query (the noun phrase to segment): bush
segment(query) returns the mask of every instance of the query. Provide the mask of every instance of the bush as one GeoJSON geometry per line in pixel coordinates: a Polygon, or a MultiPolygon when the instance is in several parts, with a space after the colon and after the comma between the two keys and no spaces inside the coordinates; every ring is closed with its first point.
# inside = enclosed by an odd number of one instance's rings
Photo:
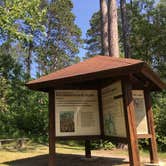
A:
{"type": "Polygon", "coordinates": [[[115,145],[109,141],[107,140],[105,141],[100,140],[96,141],[92,141],[91,145],[91,149],[98,149],[111,150],[116,147],[115,146],[115,145]]]}

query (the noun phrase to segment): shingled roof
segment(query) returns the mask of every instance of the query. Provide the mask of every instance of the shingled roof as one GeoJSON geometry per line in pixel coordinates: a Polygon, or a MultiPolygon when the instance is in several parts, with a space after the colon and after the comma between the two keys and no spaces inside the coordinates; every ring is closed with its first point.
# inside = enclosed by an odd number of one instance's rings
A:
{"type": "Polygon", "coordinates": [[[110,77],[132,73],[140,73],[144,74],[144,75],[161,89],[165,87],[165,85],[159,78],[143,61],[139,60],[122,58],[115,58],[107,56],[96,56],[92,58],[91,58],[60,70],[54,72],[31,81],[26,84],[30,89],[39,90],[43,89],[44,88],[48,88],[54,84],[58,83],[62,83],[67,80],[71,82],[70,83],[75,81],[76,79],[78,82],[78,78],[81,82],[82,81],[100,78],[110,77]]]}

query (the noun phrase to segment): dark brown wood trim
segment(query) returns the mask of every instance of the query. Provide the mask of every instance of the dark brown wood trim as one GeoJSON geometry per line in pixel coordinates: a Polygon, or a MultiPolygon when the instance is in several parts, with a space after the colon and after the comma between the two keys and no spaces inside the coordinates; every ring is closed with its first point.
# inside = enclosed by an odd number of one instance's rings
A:
{"type": "Polygon", "coordinates": [[[137,139],[152,138],[152,135],[150,134],[137,134],[137,139]]]}
{"type": "Polygon", "coordinates": [[[85,157],[87,158],[91,158],[91,144],[90,140],[85,140],[85,157]]]}
{"type": "Polygon", "coordinates": [[[96,135],[97,136],[93,135],[89,136],[91,135],[87,136],[60,136],[56,137],[56,140],[97,140],[101,139],[105,140],[109,140],[115,143],[128,143],[128,139],[124,137],[109,136],[106,136],[96,135]]]}
{"type": "Polygon", "coordinates": [[[122,80],[122,87],[123,95],[124,111],[125,115],[126,129],[128,141],[128,147],[129,152],[130,166],[139,166],[141,165],[140,161],[138,145],[137,137],[136,132],[136,122],[135,118],[134,107],[132,95],[132,85],[129,77],[127,78],[122,80]]]}
{"type": "Polygon", "coordinates": [[[90,136],[86,135],[88,136],[60,136],[56,137],[56,140],[94,140],[101,139],[101,136],[99,135],[90,135],[92,136],[88,135],[90,136]]]}
{"type": "Polygon", "coordinates": [[[149,66],[146,64],[144,64],[144,66],[141,71],[145,76],[160,88],[160,90],[165,89],[166,88],[166,84],[163,82],[161,80],[157,74],[151,70],[149,66]]]}
{"type": "Polygon", "coordinates": [[[154,121],[152,107],[152,103],[151,99],[150,92],[149,90],[145,90],[144,93],[145,98],[145,102],[147,114],[147,120],[148,124],[149,134],[151,134],[151,136],[153,137],[149,138],[149,142],[150,148],[149,146],[150,154],[150,159],[151,163],[157,163],[159,162],[158,157],[157,150],[156,135],[155,137],[154,121]]]}
{"type": "Polygon", "coordinates": [[[54,89],[50,89],[49,92],[49,161],[48,165],[51,166],[55,166],[55,94],[54,89]]]}

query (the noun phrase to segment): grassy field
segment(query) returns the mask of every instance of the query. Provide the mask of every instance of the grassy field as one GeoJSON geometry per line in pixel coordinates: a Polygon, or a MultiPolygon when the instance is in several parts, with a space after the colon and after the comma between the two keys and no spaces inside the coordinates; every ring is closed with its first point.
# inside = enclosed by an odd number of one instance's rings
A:
{"type": "MultiPolygon", "coordinates": [[[[46,145],[39,144],[35,143],[28,141],[30,142],[27,142],[25,147],[21,149],[16,148],[16,143],[3,145],[1,149],[0,150],[0,166],[29,166],[21,163],[26,163],[26,158],[27,159],[35,159],[36,161],[40,160],[36,157],[39,156],[44,156],[39,159],[42,160],[43,158],[43,166],[47,165],[47,161],[48,155],[47,157],[48,151],[48,146],[46,145]],[[13,162],[15,161],[25,161],[20,163],[18,162],[13,162]]],[[[73,160],[73,156],[79,155],[83,157],[84,153],[84,147],[79,145],[75,145],[75,144],[71,142],[70,144],[57,144],[56,147],[56,153],[57,151],[58,155],[62,155],[58,158],[62,158],[63,161],[63,155],[65,155],[66,155],[66,159],[68,157],[67,154],[69,155],[70,153],[70,158],[72,154],[73,155],[71,159],[72,160],[73,160]]],[[[124,151],[115,149],[111,151],[109,150],[94,150],[92,151],[92,155],[95,156],[107,158],[111,157],[114,158],[124,158],[124,162],[128,160],[127,154],[128,155],[127,151],[124,151]]],[[[159,157],[161,161],[166,163],[166,153],[159,153],[159,157]]],[[[141,156],[141,159],[142,157],[144,161],[147,161],[148,155],[148,153],[146,152],[140,152],[141,156]]],[[[27,162],[28,164],[29,160],[27,162]]]]}

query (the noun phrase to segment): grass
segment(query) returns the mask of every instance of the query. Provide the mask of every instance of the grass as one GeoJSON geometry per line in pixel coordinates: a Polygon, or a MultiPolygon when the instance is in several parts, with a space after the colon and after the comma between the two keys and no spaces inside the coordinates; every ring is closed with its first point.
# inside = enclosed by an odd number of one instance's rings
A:
{"type": "MultiPolygon", "coordinates": [[[[0,166],[4,166],[5,165],[1,163],[3,163],[19,159],[22,159],[36,156],[41,155],[48,154],[48,145],[38,144],[30,141],[26,143],[26,147],[25,147],[21,149],[17,149],[16,147],[16,143],[12,143],[3,145],[1,149],[0,150],[0,166]]],[[[85,147],[76,145],[68,144],[58,144],[60,143],[56,144],[56,151],[57,153],[66,154],[84,154],[84,148],[85,147]]]]}
{"type": "Polygon", "coordinates": [[[36,144],[37,143],[28,142],[25,148],[19,149],[16,148],[15,145],[11,144],[6,144],[5,147],[4,145],[0,151],[0,164],[2,164],[2,163],[15,160],[20,159],[26,158],[39,155],[46,154],[48,153],[48,147],[44,145],[36,144]]]}
{"type": "MultiPolygon", "coordinates": [[[[160,160],[165,160],[166,162],[166,152],[158,152],[158,156],[160,160]]],[[[141,150],[140,153],[140,155],[148,158],[149,157],[149,153],[146,149],[146,151],[141,150]]]]}
{"type": "MultiPolygon", "coordinates": [[[[20,159],[23,159],[31,157],[43,155],[48,154],[48,145],[38,144],[30,141],[26,143],[26,147],[25,147],[21,149],[16,148],[16,144],[15,143],[7,144],[3,145],[1,149],[0,150],[0,166],[9,166],[8,164],[4,164],[4,163],[20,159]]],[[[63,144],[65,143],[61,142],[57,144],[56,145],[56,152],[62,154],[75,154],[84,155],[84,147],[73,142],[67,143],[69,144],[63,144]]],[[[102,151],[96,150],[95,150],[91,153],[94,155],[100,155],[104,156],[106,153],[106,156],[109,156],[111,154],[119,156],[127,156],[129,152],[120,150],[109,151],[101,150],[102,151]]],[[[162,160],[166,162],[166,153],[159,153],[159,157],[161,161],[162,160]]],[[[141,157],[149,158],[149,155],[147,151],[141,151],[140,153],[141,157]]]]}

